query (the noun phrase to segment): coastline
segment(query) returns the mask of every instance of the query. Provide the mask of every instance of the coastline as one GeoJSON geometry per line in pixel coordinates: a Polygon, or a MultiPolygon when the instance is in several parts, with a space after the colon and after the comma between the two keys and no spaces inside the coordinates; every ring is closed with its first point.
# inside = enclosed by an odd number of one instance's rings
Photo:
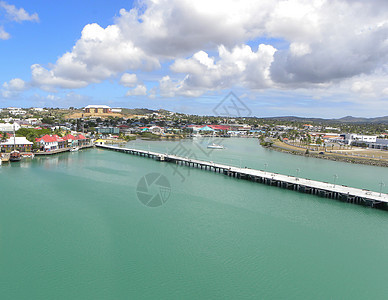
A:
{"type": "Polygon", "coordinates": [[[388,167],[388,161],[386,160],[375,159],[350,156],[342,155],[335,153],[326,152],[320,155],[318,151],[309,151],[309,154],[305,154],[305,149],[298,149],[297,147],[289,145],[279,141],[275,141],[271,146],[262,146],[265,148],[276,151],[290,154],[295,155],[316,158],[349,163],[383,167],[388,167]]]}

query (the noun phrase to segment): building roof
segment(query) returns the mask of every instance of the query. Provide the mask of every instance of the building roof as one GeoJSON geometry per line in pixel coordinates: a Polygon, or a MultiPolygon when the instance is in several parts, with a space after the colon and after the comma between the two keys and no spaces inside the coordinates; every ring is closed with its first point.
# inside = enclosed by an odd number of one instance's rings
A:
{"type": "Polygon", "coordinates": [[[211,125],[207,126],[215,130],[230,130],[231,127],[227,125],[211,125]]]}
{"type": "Polygon", "coordinates": [[[73,135],[69,134],[65,136],[64,135],[63,139],[68,140],[76,140],[76,139],[73,135]]]}
{"type": "Polygon", "coordinates": [[[24,137],[15,137],[17,138],[12,137],[3,143],[0,144],[3,145],[14,145],[14,142],[17,145],[33,145],[33,143],[29,141],[24,137]],[[15,142],[14,140],[15,138],[15,142]]]}
{"type": "Polygon", "coordinates": [[[87,138],[81,134],[80,134],[78,135],[77,135],[76,139],[81,140],[83,140],[87,138]]]}
{"type": "Polygon", "coordinates": [[[58,142],[62,142],[66,140],[65,139],[60,137],[57,135],[51,135],[53,136],[47,135],[42,136],[44,137],[38,138],[37,137],[36,142],[40,142],[42,141],[46,143],[58,142]]]}
{"type": "Polygon", "coordinates": [[[208,126],[205,126],[199,129],[197,130],[202,131],[214,131],[214,129],[208,126]]]}
{"type": "Polygon", "coordinates": [[[107,109],[111,109],[109,106],[105,105],[89,105],[85,107],[85,109],[90,108],[100,108],[105,109],[103,108],[107,109]]]}

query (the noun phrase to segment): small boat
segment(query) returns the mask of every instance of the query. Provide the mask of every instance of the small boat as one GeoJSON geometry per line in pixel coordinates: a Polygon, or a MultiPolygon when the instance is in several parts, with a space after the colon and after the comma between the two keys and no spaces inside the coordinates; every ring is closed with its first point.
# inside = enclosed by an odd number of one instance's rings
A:
{"type": "Polygon", "coordinates": [[[24,158],[29,158],[33,159],[35,156],[33,153],[25,153],[21,156],[24,158]]]}
{"type": "Polygon", "coordinates": [[[10,161],[13,162],[19,162],[21,159],[21,155],[19,151],[15,150],[11,152],[10,155],[10,161]]]}
{"type": "Polygon", "coordinates": [[[14,140],[14,149],[10,154],[10,162],[19,162],[21,159],[21,155],[20,151],[16,150],[16,140],[15,125],[13,126],[14,132],[13,138],[14,140]]]}
{"type": "Polygon", "coordinates": [[[72,147],[70,150],[70,152],[75,152],[79,151],[79,147],[72,147]]]}
{"type": "Polygon", "coordinates": [[[224,146],[215,144],[216,143],[211,143],[213,144],[209,144],[207,147],[207,148],[212,149],[224,149],[224,146]]]}

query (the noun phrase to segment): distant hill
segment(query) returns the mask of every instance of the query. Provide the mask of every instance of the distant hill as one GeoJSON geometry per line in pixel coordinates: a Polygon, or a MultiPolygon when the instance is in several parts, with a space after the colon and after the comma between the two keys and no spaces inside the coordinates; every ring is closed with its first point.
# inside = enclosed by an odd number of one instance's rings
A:
{"type": "Polygon", "coordinates": [[[348,116],[344,117],[337,120],[341,122],[352,123],[384,123],[388,124],[388,116],[372,118],[363,118],[357,117],[348,116]]]}
{"type": "Polygon", "coordinates": [[[157,113],[157,111],[143,108],[139,109],[138,108],[134,109],[123,108],[122,110],[122,114],[131,115],[144,115],[153,113],[157,113]]]}
{"type": "Polygon", "coordinates": [[[333,119],[313,118],[308,118],[292,116],[285,116],[283,117],[272,117],[262,118],[264,119],[268,119],[281,121],[292,122],[303,122],[310,123],[308,122],[321,123],[358,123],[379,124],[388,124],[388,116],[371,118],[365,118],[348,116],[337,119],[333,119]]]}

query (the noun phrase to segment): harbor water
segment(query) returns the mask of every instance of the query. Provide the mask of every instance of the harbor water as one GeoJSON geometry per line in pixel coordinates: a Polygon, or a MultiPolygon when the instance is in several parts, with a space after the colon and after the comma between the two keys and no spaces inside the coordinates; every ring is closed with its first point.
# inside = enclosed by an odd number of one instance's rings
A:
{"type": "MultiPolygon", "coordinates": [[[[0,299],[355,299],[386,299],[388,292],[388,263],[385,258],[388,248],[388,212],[287,190],[229,177],[217,173],[160,162],[151,159],[100,149],[89,149],[81,151],[2,165],[0,169],[0,299]],[[143,195],[161,192],[159,188],[148,181],[150,174],[164,178],[164,200],[161,206],[152,207],[144,204],[143,195]]],[[[256,139],[232,139],[219,140],[227,149],[211,151],[205,147],[211,141],[204,139],[177,141],[131,141],[127,147],[191,157],[204,160],[263,170],[340,184],[387,193],[388,188],[378,183],[388,183],[387,168],[351,164],[279,153],[261,147],[256,139]]]]}

